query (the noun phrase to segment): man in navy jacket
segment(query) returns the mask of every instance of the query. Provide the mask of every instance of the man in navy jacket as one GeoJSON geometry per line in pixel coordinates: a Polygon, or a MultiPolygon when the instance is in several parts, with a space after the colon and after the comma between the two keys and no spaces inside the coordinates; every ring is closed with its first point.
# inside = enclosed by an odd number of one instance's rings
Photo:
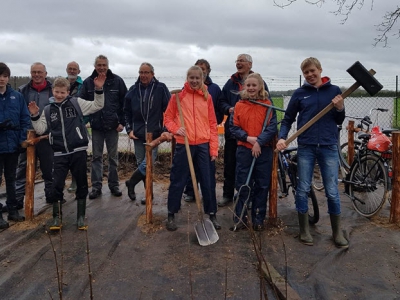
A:
{"type": "Polygon", "coordinates": [[[124,98],[127,91],[126,86],[122,78],[112,72],[109,68],[109,62],[107,57],[103,55],[99,55],[95,60],[94,65],[95,69],[90,77],[86,78],[83,83],[79,96],[81,98],[94,101],[95,88],[94,79],[100,74],[106,74],[106,80],[103,87],[105,100],[104,108],[97,112],[89,116],[92,132],[92,147],[93,153],[91,179],[92,185],[92,190],[89,195],[89,199],[96,199],[101,195],[102,191],[103,167],[103,155],[104,143],[106,143],[108,158],[108,186],[112,194],[118,197],[122,195],[119,186],[119,181],[117,169],[118,163],[118,145],[119,133],[123,130],[125,123],[123,113],[124,98]]]}

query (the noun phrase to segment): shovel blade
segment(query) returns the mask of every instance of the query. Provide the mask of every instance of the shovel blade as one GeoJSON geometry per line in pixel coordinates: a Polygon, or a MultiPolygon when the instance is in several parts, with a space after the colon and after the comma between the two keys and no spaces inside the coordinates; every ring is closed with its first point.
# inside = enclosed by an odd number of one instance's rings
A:
{"type": "Polygon", "coordinates": [[[219,237],[210,219],[203,219],[203,220],[199,220],[195,225],[194,227],[198,241],[201,246],[207,246],[215,243],[218,241],[219,237]]]}

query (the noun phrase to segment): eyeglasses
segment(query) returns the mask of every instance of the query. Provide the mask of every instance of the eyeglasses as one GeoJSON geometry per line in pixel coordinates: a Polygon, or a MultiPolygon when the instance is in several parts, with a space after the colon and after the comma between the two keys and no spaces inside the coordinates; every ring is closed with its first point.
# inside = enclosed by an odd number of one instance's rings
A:
{"type": "Polygon", "coordinates": [[[241,59],[240,60],[236,60],[235,63],[240,63],[249,62],[247,60],[241,59]]]}
{"type": "Polygon", "coordinates": [[[31,71],[31,74],[40,74],[38,75],[45,73],[42,71],[31,71]]]}
{"type": "Polygon", "coordinates": [[[138,71],[139,75],[148,75],[152,73],[149,71],[139,71],[139,73],[138,71]]]}

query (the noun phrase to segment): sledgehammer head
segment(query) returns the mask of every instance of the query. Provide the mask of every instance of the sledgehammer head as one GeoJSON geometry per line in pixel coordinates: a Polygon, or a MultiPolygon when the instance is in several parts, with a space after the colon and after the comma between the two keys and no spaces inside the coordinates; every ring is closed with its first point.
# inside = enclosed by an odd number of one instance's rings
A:
{"type": "Polygon", "coordinates": [[[358,61],[351,66],[351,67],[347,69],[347,71],[365,90],[372,96],[379,92],[383,87],[373,75],[358,61]]]}

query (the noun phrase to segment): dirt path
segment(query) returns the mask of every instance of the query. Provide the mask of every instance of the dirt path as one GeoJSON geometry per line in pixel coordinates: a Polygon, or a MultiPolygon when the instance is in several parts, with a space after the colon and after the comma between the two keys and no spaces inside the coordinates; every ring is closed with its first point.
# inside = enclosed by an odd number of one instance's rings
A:
{"type": "MultiPolygon", "coordinates": [[[[121,185],[124,195],[120,198],[113,197],[104,186],[102,196],[95,200],[88,200],[87,215],[91,268],[93,274],[92,289],[95,299],[192,299],[245,299],[260,299],[260,282],[256,266],[257,262],[248,231],[234,233],[228,230],[231,225],[231,211],[227,208],[219,209],[218,216],[223,228],[218,232],[220,239],[216,244],[206,247],[199,246],[193,228],[197,215],[195,204],[182,201],[182,210],[177,216],[178,231],[172,232],[165,231],[166,202],[168,183],[165,179],[157,179],[154,185],[154,224],[146,225],[144,219],[144,206],[129,200],[126,194],[126,188],[121,185]]],[[[304,299],[400,299],[400,228],[387,225],[389,206],[385,206],[379,217],[371,221],[360,216],[353,210],[347,196],[341,196],[343,205],[343,226],[350,238],[351,243],[348,251],[335,248],[332,243],[329,219],[323,194],[318,193],[321,207],[321,221],[311,230],[315,243],[313,247],[301,245],[297,239],[298,225],[292,197],[279,200],[278,211],[284,225],[282,229],[270,229],[260,234],[264,256],[282,276],[287,276],[289,285],[304,299]]],[[[49,208],[32,222],[17,223],[0,233],[0,299],[50,299],[49,293],[57,300],[57,282],[54,255],[49,239],[42,225],[51,219],[49,208]]],[[[62,238],[62,252],[60,248],[60,234],[50,234],[58,257],[63,253],[63,299],[90,299],[90,290],[86,249],[86,234],[75,229],[76,204],[71,194],[67,194],[67,203],[64,207],[62,238]]],[[[140,183],[137,188],[139,199],[143,194],[143,188],[140,183]]],[[[43,207],[43,198],[38,198],[36,204],[43,207]]],[[[217,191],[220,198],[221,186],[219,182],[217,191]]],[[[275,298],[269,292],[270,300],[275,298]]],[[[43,189],[39,184],[36,189],[43,189]]]]}

